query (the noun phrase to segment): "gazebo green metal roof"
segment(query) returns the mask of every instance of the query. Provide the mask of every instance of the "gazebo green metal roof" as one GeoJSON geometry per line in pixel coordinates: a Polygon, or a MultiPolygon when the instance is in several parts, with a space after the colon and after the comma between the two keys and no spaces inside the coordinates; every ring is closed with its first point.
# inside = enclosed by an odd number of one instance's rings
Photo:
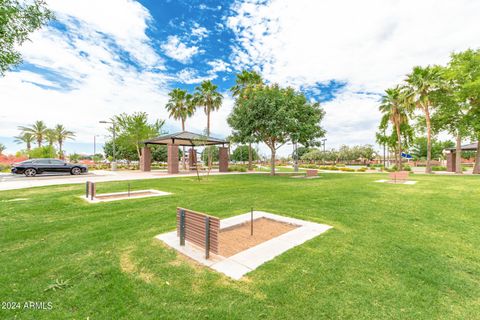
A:
{"type": "Polygon", "coordinates": [[[154,144],[162,144],[160,145],[172,144],[182,146],[192,146],[215,145],[223,145],[228,144],[228,141],[221,139],[212,137],[208,137],[205,135],[198,134],[186,131],[176,133],[164,135],[151,139],[144,141],[145,145],[154,144]]]}

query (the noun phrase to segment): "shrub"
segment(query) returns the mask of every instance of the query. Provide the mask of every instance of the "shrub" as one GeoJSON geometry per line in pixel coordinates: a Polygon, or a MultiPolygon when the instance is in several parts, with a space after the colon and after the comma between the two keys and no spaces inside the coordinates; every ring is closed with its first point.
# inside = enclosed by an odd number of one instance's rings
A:
{"type": "Polygon", "coordinates": [[[356,170],[358,172],[364,172],[368,169],[365,167],[363,167],[356,170]]]}
{"type": "Polygon", "coordinates": [[[448,169],[444,166],[432,166],[432,171],[445,171],[448,169]]]}
{"type": "Polygon", "coordinates": [[[340,167],[339,170],[345,172],[355,172],[355,169],[346,167],[340,167]]]}
{"type": "Polygon", "coordinates": [[[234,171],[241,172],[245,172],[247,171],[247,167],[246,165],[242,165],[236,164],[238,165],[231,165],[228,167],[228,171],[232,172],[234,171]]]}
{"type": "MultiPolygon", "coordinates": [[[[408,165],[402,165],[402,171],[411,171],[411,167],[408,165]]],[[[390,172],[393,171],[398,171],[397,167],[395,164],[393,167],[389,169],[388,168],[385,170],[390,172]]]]}

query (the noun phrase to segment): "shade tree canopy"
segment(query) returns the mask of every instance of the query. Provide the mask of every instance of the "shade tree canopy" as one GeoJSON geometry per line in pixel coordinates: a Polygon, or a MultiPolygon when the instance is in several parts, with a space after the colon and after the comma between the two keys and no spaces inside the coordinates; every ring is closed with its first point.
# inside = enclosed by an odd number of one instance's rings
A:
{"type": "Polygon", "coordinates": [[[283,88],[276,84],[258,87],[254,90],[249,92],[245,92],[241,99],[237,99],[233,109],[227,120],[233,131],[233,135],[249,137],[256,141],[265,143],[271,149],[271,174],[275,175],[275,161],[276,150],[289,141],[294,143],[307,144],[311,141],[320,138],[324,136],[325,132],[320,123],[324,116],[324,112],[318,102],[310,103],[303,94],[296,91],[292,88],[283,88]]]}

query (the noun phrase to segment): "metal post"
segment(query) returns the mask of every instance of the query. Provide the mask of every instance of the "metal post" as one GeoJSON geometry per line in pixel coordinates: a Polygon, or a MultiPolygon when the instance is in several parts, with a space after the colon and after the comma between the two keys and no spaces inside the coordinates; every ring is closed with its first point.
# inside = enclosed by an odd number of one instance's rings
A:
{"type": "Polygon", "coordinates": [[[90,183],[88,180],[86,183],[86,193],[85,195],[88,200],[89,194],[90,183]]]}
{"type": "Polygon", "coordinates": [[[251,236],[253,236],[253,206],[251,209],[251,236]]]}
{"type": "Polygon", "coordinates": [[[182,208],[180,211],[180,245],[183,246],[185,245],[185,212],[182,208]]]}
{"type": "Polygon", "coordinates": [[[205,259],[209,259],[210,238],[210,227],[209,223],[210,218],[208,217],[209,216],[205,217],[205,259]]]}
{"type": "Polygon", "coordinates": [[[96,188],[95,183],[91,182],[90,184],[91,188],[90,192],[91,198],[91,200],[93,200],[96,194],[96,188]]]}

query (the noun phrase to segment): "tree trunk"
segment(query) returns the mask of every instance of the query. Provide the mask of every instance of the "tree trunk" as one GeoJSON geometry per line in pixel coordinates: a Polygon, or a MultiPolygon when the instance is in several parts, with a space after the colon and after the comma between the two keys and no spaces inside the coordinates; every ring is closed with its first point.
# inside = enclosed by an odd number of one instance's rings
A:
{"type": "Polygon", "coordinates": [[[457,132],[456,141],[456,150],[455,159],[456,165],[455,170],[456,174],[463,174],[463,172],[461,164],[461,158],[462,160],[461,153],[461,147],[462,139],[460,134],[458,133],[457,132]]]}
{"type": "Polygon", "coordinates": [[[480,137],[478,137],[477,148],[475,160],[475,163],[473,171],[474,174],[480,174],[480,137]]]}
{"type": "Polygon", "coordinates": [[[401,136],[400,127],[397,123],[396,126],[397,138],[398,156],[398,162],[397,169],[398,171],[402,171],[402,153],[401,136]]]}
{"type": "Polygon", "coordinates": [[[269,148],[271,149],[271,171],[270,175],[273,176],[275,175],[275,155],[276,151],[274,146],[269,148]]]}
{"type": "Polygon", "coordinates": [[[248,154],[248,169],[249,171],[253,170],[252,161],[252,147],[251,143],[249,143],[248,154]]]}
{"type": "Polygon", "coordinates": [[[427,131],[427,159],[426,168],[425,172],[428,174],[432,174],[431,161],[431,149],[432,145],[431,144],[431,122],[428,105],[425,108],[425,112],[427,131]]]}
{"type": "MultiPolygon", "coordinates": [[[[182,146],[182,158],[183,170],[186,170],[186,163],[185,150],[185,146],[182,146]]],[[[185,121],[186,120],[182,119],[182,131],[185,131],[185,121]]]]}

